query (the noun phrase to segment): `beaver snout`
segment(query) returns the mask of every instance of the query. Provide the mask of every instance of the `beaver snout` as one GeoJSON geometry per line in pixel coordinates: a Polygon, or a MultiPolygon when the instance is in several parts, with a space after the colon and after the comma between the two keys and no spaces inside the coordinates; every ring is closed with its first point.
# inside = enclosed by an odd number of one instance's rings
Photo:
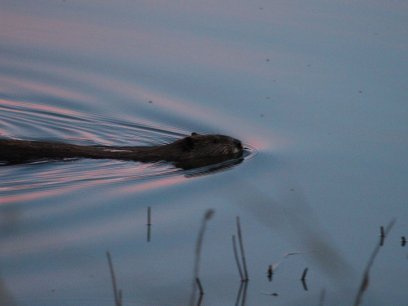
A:
{"type": "Polygon", "coordinates": [[[241,141],[240,141],[236,139],[234,139],[233,143],[235,144],[238,149],[239,150],[243,150],[243,147],[241,141]]]}
{"type": "Polygon", "coordinates": [[[241,141],[237,140],[238,139],[233,139],[233,141],[232,141],[234,146],[232,150],[232,153],[235,154],[241,154],[243,151],[243,147],[241,141]]]}

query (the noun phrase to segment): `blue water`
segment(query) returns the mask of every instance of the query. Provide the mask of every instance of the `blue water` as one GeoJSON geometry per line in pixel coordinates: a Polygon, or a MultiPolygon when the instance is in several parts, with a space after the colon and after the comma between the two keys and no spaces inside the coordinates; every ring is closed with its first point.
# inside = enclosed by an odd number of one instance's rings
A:
{"type": "Polygon", "coordinates": [[[401,236],[408,237],[408,137],[408,55],[408,4],[404,1],[257,1],[207,1],[199,3],[176,1],[5,1],[0,2],[0,138],[53,140],[89,145],[151,145],[171,142],[192,132],[225,134],[240,139],[250,150],[243,163],[216,172],[183,171],[167,163],[146,164],[111,160],[78,160],[46,162],[0,167],[0,305],[115,305],[106,251],[112,255],[118,288],[122,289],[124,305],[187,305],[191,294],[196,241],[204,214],[210,208],[216,212],[206,225],[198,274],[206,292],[200,305],[318,305],[324,291],[324,305],[352,305],[371,253],[379,240],[380,228],[395,218],[396,222],[372,266],[369,285],[363,297],[363,305],[407,305],[406,282],[408,274],[408,246],[401,246],[401,236]],[[250,279],[244,301],[236,302],[240,291],[240,279],[233,255],[231,237],[236,232],[235,217],[240,216],[250,279]],[[151,241],[147,241],[147,207],[152,211],[151,241]],[[271,282],[267,277],[268,265],[277,265],[271,282]],[[299,279],[307,266],[306,289],[299,279]]]}

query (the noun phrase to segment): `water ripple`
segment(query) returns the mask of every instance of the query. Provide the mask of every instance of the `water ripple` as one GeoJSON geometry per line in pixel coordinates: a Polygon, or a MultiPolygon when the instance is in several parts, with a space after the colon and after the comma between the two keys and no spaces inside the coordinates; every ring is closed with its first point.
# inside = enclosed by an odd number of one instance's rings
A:
{"type": "MultiPolygon", "coordinates": [[[[170,143],[191,132],[174,124],[174,120],[168,116],[170,108],[179,109],[178,103],[172,100],[169,107],[150,109],[152,101],[147,101],[149,96],[159,97],[155,92],[131,84],[129,80],[114,81],[108,76],[86,71],[74,70],[68,65],[50,62],[41,63],[40,59],[29,61],[23,59],[28,55],[19,49],[20,62],[15,58],[15,54],[5,53],[11,62],[0,61],[2,85],[0,87],[0,136],[8,138],[62,141],[86,145],[125,145],[144,146],[170,143]],[[126,113],[114,109],[114,102],[109,103],[108,99],[114,101],[120,99],[127,99],[133,111],[126,113]],[[85,84],[84,76],[90,76],[85,84]]],[[[167,163],[154,163],[148,164],[110,160],[82,160],[39,162],[18,166],[2,167],[0,173],[0,186],[1,204],[12,204],[29,202],[63,195],[79,189],[123,183],[118,189],[122,192],[135,192],[181,182],[187,177],[195,177],[227,169],[241,162],[242,160],[229,161],[215,166],[183,171],[167,163]]],[[[244,158],[250,157],[255,150],[248,147],[247,153],[244,158]]]]}

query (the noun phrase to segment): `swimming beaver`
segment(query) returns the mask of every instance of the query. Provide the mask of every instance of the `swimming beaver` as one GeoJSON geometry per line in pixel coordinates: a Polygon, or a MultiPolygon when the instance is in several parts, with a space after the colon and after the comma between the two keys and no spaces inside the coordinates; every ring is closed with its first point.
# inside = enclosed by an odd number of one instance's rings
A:
{"type": "Polygon", "coordinates": [[[240,141],[231,137],[222,135],[201,135],[193,132],[191,135],[168,144],[156,146],[135,147],[117,146],[87,146],[53,142],[35,141],[0,139],[0,160],[12,164],[24,163],[38,160],[51,159],[78,158],[107,159],[132,160],[132,161],[149,162],[165,161],[172,162],[179,168],[188,169],[214,164],[228,160],[242,157],[243,151],[243,147],[240,141]]]}

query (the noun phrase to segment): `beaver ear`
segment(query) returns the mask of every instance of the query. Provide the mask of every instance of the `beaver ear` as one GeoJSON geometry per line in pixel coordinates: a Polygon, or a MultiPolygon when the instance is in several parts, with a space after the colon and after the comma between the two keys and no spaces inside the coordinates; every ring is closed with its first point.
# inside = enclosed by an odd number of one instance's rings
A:
{"type": "Polygon", "coordinates": [[[189,135],[189,137],[184,138],[184,140],[182,144],[183,144],[183,148],[185,151],[189,151],[193,149],[194,147],[194,142],[193,137],[192,139],[189,135]]]}

